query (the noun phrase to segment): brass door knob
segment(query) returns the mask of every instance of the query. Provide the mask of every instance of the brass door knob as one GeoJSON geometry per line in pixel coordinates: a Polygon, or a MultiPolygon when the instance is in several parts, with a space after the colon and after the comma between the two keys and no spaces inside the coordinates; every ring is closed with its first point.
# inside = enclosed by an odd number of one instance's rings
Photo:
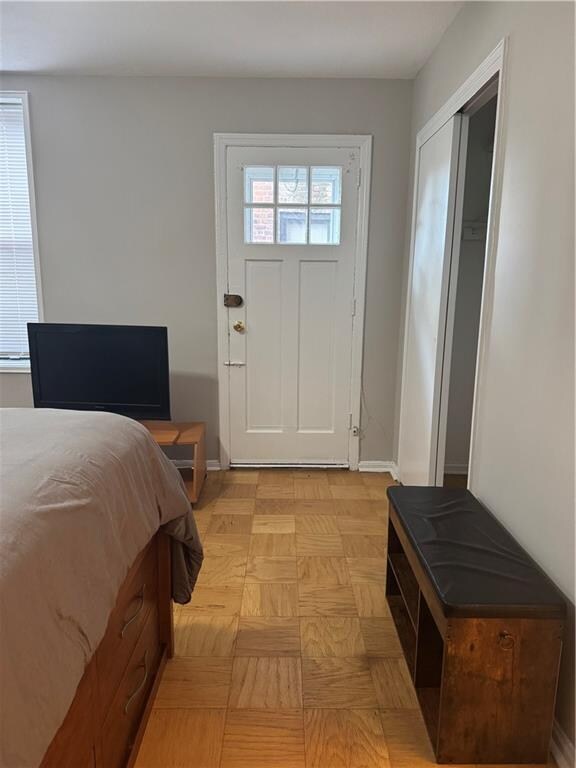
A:
{"type": "Polygon", "coordinates": [[[239,320],[233,324],[233,329],[239,333],[244,332],[245,328],[245,326],[243,322],[239,320]]]}

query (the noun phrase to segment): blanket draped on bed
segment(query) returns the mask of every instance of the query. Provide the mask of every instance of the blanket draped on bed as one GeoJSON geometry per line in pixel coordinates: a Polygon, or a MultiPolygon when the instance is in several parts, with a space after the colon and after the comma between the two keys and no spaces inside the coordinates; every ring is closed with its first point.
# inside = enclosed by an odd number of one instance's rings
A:
{"type": "Polygon", "coordinates": [[[0,767],[5,768],[36,768],[65,717],[85,669],[102,638],[119,589],[137,555],[145,547],[162,524],[173,538],[173,597],[179,602],[188,602],[202,561],[202,547],[181,477],[141,424],[114,414],[56,410],[0,409],[0,767]]]}

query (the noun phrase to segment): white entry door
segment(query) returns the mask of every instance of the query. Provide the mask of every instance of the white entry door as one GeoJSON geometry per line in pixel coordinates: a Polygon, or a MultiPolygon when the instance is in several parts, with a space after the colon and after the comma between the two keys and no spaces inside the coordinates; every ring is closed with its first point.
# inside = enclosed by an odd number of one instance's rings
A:
{"type": "Polygon", "coordinates": [[[455,203],[461,128],[461,115],[456,115],[419,147],[413,231],[411,267],[406,314],[398,462],[400,479],[404,485],[435,485],[439,435],[440,400],[442,384],[453,237],[455,203]]]}
{"type": "Polygon", "coordinates": [[[351,417],[351,379],[355,301],[355,266],[357,241],[360,152],[353,148],[229,146],[226,152],[226,192],[227,308],[223,316],[226,328],[229,409],[230,459],[231,464],[348,464],[351,417]]]}

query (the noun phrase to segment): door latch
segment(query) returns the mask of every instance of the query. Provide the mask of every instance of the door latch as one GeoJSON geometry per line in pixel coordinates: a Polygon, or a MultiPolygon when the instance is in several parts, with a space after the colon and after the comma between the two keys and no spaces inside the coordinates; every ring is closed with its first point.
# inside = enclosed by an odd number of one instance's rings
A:
{"type": "Polygon", "coordinates": [[[242,296],[235,294],[230,294],[226,293],[224,296],[224,306],[228,308],[235,308],[243,306],[243,300],[242,296]]]}

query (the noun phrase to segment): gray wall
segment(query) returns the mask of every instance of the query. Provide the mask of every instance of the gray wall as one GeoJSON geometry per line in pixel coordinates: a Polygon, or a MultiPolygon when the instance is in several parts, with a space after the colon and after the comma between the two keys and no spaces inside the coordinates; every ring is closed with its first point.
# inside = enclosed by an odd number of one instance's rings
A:
{"type": "MultiPolygon", "coordinates": [[[[412,138],[505,35],[509,37],[504,114],[504,166],[493,297],[487,308],[488,315],[486,343],[478,401],[478,430],[472,468],[473,490],[522,543],[573,602],[574,598],[574,41],[574,6],[569,3],[478,2],[466,4],[415,81],[412,138]]],[[[573,624],[566,636],[570,642],[563,659],[557,713],[564,730],[574,739],[573,624]]]]}
{"type": "MultiPolygon", "coordinates": [[[[364,371],[364,396],[371,419],[363,415],[362,460],[392,460],[396,359],[407,192],[412,84],[408,81],[360,80],[219,79],[28,76],[4,76],[1,86],[30,92],[32,142],[45,313],[46,321],[166,324],[169,330],[174,418],[205,420],[208,424],[208,457],[218,458],[217,351],[212,133],[219,132],[356,133],[374,135],[372,200],[370,216],[364,371]]],[[[0,374],[0,404],[7,406],[31,404],[30,380],[27,374],[0,374]]]]}

